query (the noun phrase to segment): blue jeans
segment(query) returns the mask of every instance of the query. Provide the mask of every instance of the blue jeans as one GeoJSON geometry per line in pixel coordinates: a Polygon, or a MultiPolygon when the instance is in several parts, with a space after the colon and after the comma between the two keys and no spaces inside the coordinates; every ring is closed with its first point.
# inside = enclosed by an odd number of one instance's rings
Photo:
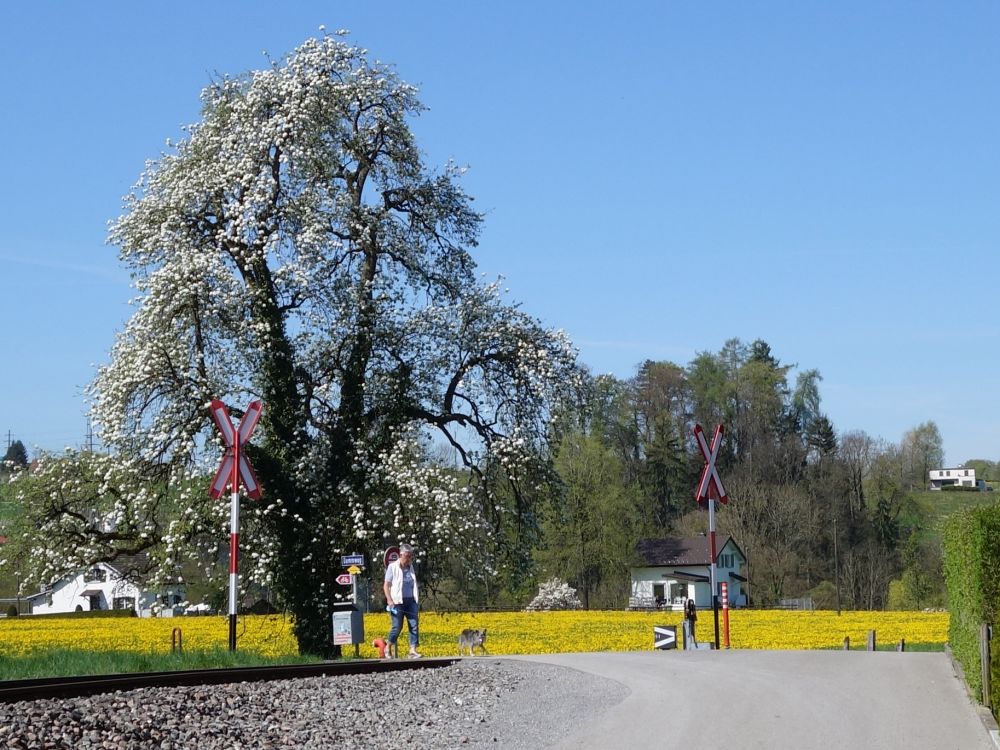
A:
{"type": "Polygon", "coordinates": [[[419,643],[418,620],[418,606],[416,601],[412,599],[405,599],[404,601],[395,605],[397,614],[391,615],[392,625],[387,639],[390,644],[395,645],[402,628],[403,620],[405,616],[408,625],[410,650],[415,650],[419,643]]]}

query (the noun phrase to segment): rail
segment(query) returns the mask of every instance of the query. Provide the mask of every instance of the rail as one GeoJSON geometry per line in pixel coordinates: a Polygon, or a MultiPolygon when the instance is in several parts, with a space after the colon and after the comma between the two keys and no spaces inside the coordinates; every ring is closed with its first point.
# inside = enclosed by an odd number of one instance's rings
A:
{"type": "Polygon", "coordinates": [[[380,673],[413,669],[441,668],[456,663],[458,658],[426,658],[410,660],[349,660],[341,662],[325,662],[306,664],[140,673],[65,677],[0,681],[0,703],[7,703],[52,698],[72,698],[140,688],[190,686],[293,679],[309,677],[380,673]]]}

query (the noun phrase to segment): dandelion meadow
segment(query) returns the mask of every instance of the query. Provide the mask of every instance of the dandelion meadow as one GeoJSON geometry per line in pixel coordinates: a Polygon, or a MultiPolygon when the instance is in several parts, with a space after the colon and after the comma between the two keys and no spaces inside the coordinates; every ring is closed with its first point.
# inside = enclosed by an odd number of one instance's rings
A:
{"type": "MultiPolygon", "coordinates": [[[[457,656],[457,635],[465,628],[488,629],[487,647],[492,655],[596,651],[630,651],[651,649],[653,625],[675,625],[680,630],[681,612],[565,611],[559,612],[449,613],[424,612],[420,616],[421,650],[426,656],[457,656]]],[[[0,620],[0,657],[10,658],[56,649],[150,653],[169,653],[174,628],[180,628],[185,651],[223,650],[227,647],[228,625],[226,617],[67,619],[22,617],[0,620]]],[[[745,649],[816,649],[840,647],[847,636],[855,646],[864,643],[869,630],[876,630],[879,643],[890,643],[905,639],[908,644],[942,645],[947,642],[949,619],[948,612],[845,612],[839,616],[831,611],[734,610],[730,614],[731,647],[745,649]]],[[[290,620],[281,616],[246,616],[239,619],[238,648],[267,657],[284,657],[298,653],[290,620]]],[[[382,612],[365,616],[366,642],[359,647],[362,657],[376,657],[371,641],[388,633],[389,617],[382,612]]],[[[711,612],[699,612],[698,631],[700,640],[711,640],[712,628],[711,612]]]]}

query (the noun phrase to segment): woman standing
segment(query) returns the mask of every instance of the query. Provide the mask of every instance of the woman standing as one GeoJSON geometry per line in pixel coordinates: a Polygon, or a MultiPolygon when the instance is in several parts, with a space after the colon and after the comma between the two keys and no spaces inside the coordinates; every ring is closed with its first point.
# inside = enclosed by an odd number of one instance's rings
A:
{"type": "Polygon", "coordinates": [[[396,650],[396,645],[404,617],[407,621],[409,632],[409,657],[418,658],[422,655],[416,650],[419,644],[418,613],[419,594],[415,570],[412,563],[413,557],[413,547],[405,543],[399,545],[399,558],[387,565],[383,587],[387,606],[392,619],[392,627],[387,638],[390,653],[396,650]]]}
{"type": "Polygon", "coordinates": [[[685,642],[685,648],[697,648],[697,643],[695,633],[695,626],[697,619],[696,606],[693,598],[689,598],[686,602],[684,612],[685,619],[684,624],[686,637],[685,642]]]}

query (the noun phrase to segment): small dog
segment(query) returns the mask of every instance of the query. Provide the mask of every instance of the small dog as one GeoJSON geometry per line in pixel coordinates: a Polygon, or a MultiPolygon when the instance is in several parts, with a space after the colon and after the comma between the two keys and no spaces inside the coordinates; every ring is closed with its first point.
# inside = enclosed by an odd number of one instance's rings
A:
{"type": "Polygon", "coordinates": [[[474,648],[478,646],[482,651],[484,655],[488,654],[485,646],[485,642],[487,635],[487,630],[466,629],[461,632],[458,638],[459,648],[459,655],[463,656],[467,648],[470,656],[474,656],[474,648]]]}

